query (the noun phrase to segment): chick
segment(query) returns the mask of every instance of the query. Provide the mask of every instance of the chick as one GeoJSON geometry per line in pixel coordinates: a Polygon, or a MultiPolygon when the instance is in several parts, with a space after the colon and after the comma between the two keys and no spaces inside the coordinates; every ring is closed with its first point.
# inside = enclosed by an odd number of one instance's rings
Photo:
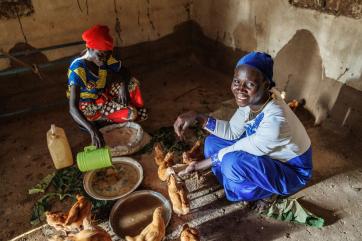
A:
{"type": "Polygon", "coordinates": [[[184,215],[190,212],[189,202],[187,196],[187,192],[184,183],[177,183],[177,181],[175,175],[171,175],[168,180],[168,193],[173,207],[173,211],[178,215],[184,215]]]}
{"type": "Polygon", "coordinates": [[[186,223],[183,227],[183,229],[180,236],[180,241],[199,241],[200,239],[198,230],[194,228],[190,228],[186,223]]]}
{"type": "Polygon", "coordinates": [[[127,241],[160,241],[164,239],[166,229],[164,220],[162,214],[163,210],[162,207],[157,207],[159,208],[156,208],[153,214],[153,219],[151,223],[143,229],[141,233],[138,235],[134,237],[127,236],[125,237],[127,241]]]}
{"type": "Polygon", "coordinates": [[[161,144],[162,143],[156,143],[154,149],[154,158],[155,162],[158,166],[161,165],[161,162],[162,164],[165,158],[165,152],[161,144]]]}
{"type": "Polygon", "coordinates": [[[64,224],[69,227],[74,228],[78,230],[81,230],[84,223],[85,222],[90,222],[92,205],[88,200],[86,200],[84,196],[78,195],[77,196],[77,202],[73,205],[69,211],[66,219],[64,224]]]}
{"type": "Polygon", "coordinates": [[[188,151],[187,152],[183,152],[182,156],[183,162],[183,163],[188,164],[189,164],[193,161],[198,161],[202,159],[203,159],[203,155],[201,151],[202,143],[202,142],[203,141],[200,140],[196,141],[192,148],[188,151]]]}
{"type": "Polygon", "coordinates": [[[167,181],[167,180],[170,175],[175,173],[172,167],[173,164],[174,154],[173,152],[168,152],[165,157],[163,161],[158,168],[158,176],[161,181],[167,181]]]}

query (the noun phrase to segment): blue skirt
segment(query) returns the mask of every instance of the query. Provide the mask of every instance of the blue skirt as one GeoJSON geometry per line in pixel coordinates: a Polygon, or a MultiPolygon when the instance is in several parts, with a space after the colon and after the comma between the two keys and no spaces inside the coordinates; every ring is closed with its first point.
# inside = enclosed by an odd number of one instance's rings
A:
{"type": "MultiPolygon", "coordinates": [[[[287,162],[282,162],[271,158],[267,156],[256,156],[242,151],[238,151],[225,154],[222,161],[213,165],[212,170],[219,182],[224,187],[226,196],[229,201],[253,201],[269,197],[275,194],[282,195],[290,195],[298,191],[304,187],[311,178],[312,174],[312,151],[310,147],[305,153],[292,159],[287,162]]],[[[234,144],[237,140],[230,141],[211,135],[206,138],[204,150],[205,158],[209,158],[223,148],[234,144]]]]}

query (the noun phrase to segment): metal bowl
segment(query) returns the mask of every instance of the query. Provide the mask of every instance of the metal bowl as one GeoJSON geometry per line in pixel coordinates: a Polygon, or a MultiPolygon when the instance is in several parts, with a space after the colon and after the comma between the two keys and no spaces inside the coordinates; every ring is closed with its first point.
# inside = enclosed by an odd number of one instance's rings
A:
{"type": "Polygon", "coordinates": [[[140,190],[142,191],[137,191],[117,201],[114,205],[111,211],[109,221],[110,226],[112,230],[115,234],[121,238],[123,238],[127,235],[132,236],[138,235],[152,220],[152,215],[155,208],[162,206],[163,208],[163,216],[166,226],[168,225],[171,219],[172,213],[172,208],[169,200],[165,198],[162,194],[151,190],[140,190]]]}
{"type": "MultiPolygon", "coordinates": [[[[138,123],[132,122],[127,122],[125,123],[121,123],[109,125],[104,127],[100,129],[100,131],[103,135],[114,130],[118,129],[127,128],[134,129],[136,132],[127,140],[129,144],[125,145],[121,145],[111,146],[109,147],[112,157],[130,155],[140,150],[144,145],[148,143],[150,138],[148,134],[144,132],[142,128],[138,123]]],[[[107,143],[107,139],[105,138],[106,145],[110,145],[107,143]]]]}
{"type": "Polygon", "coordinates": [[[126,196],[134,191],[141,183],[143,179],[143,170],[141,165],[135,160],[131,158],[127,157],[115,157],[117,158],[112,158],[112,163],[115,164],[125,164],[130,166],[135,169],[138,175],[138,179],[136,183],[132,186],[130,190],[124,193],[120,193],[116,195],[112,196],[106,196],[99,193],[94,190],[93,185],[92,185],[95,174],[102,169],[92,171],[88,172],[84,175],[83,181],[83,185],[86,192],[92,197],[98,200],[114,200],[119,199],[126,196]]]}

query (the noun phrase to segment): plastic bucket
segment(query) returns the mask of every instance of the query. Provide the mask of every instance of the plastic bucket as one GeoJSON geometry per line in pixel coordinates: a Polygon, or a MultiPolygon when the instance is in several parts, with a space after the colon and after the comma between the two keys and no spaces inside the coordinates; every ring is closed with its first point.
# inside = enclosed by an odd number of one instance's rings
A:
{"type": "Polygon", "coordinates": [[[80,171],[84,172],[102,168],[111,166],[112,165],[111,156],[108,148],[98,148],[97,150],[96,146],[89,146],[85,147],[83,152],[79,152],[77,155],[77,164],[80,171]]]}

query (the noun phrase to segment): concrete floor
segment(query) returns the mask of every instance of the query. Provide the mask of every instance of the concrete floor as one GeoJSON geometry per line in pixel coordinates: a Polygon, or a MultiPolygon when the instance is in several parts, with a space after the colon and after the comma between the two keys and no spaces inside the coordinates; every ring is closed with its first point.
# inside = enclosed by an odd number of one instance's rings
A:
{"type": "MultiPolygon", "coordinates": [[[[237,204],[226,201],[221,188],[216,185],[211,175],[204,186],[195,186],[192,179],[187,181],[193,210],[191,214],[180,218],[174,216],[168,231],[168,240],[175,239],[178,235],[180,224],[187,221],[196,224],[202,235],[202,240],[234,241],[255,240],[259,241],[279,240],[362,240],[361,225],[362,221],[362,164],[359,158],[362,154],[361,139],[335,125],[332,121],[327,121],[323,126],[313,127],[313,118],[305,112],[300,112],[299,115],[306,127],[312,141],[313,148],[314,176],[308,187],[293,196],[303,197],[305,206],[314,213],[326,219],[326,227],[319,229],[287,223],[282,223],[259,216],[237,204]]],[[[45,135],[52,122],[65,129],[74,152],[78,151],[90,141],[88,136],[79,130],[70,117],[66,105],[60,105],[45,112],[36,113],[3,121],[0,133],[1,156],[0,169],[1,180],[0,191],[0,240],[8,240],[32,228],[29,223],[31,209],[37,197],[29,196],[26,191],[49,173],[54,171],[51,159],[47,149],[45,135]]],[[[229,87],[231,77],[205,67],[180,60],[151,71],[141,72],[134,71],[135,75],[141,80],[144,97],[150,112],[150,118],[142,124],[146,132],[152,132],[160,127],[172,125],[178,113],[191,109],[205,112],[209,112],[220,107],[220,103],[231,98],[229,87]]],[[[54,81],[45,97],[39,98],[43,90],[21,91],[28,94],[19,96],[8,94],[10,99],[3,108],[8,111],[12,108],[20,108],[31,100],[44,103],[61,100],[64,93],[66,80],[63,68],[57,68],[46,74],[54,81]]],[[[158,182],[156,174],[156,167],[150,154],[133,156],[144,166],[145,180],[139,189],[151,189],[161,192],[167,197],[165,184],[158,182]]],[[[25,77],[37,81],[31,75],[25,77]]],[[[9,82],[9,89],[16,90],[11,87],[9,82]]]]}

